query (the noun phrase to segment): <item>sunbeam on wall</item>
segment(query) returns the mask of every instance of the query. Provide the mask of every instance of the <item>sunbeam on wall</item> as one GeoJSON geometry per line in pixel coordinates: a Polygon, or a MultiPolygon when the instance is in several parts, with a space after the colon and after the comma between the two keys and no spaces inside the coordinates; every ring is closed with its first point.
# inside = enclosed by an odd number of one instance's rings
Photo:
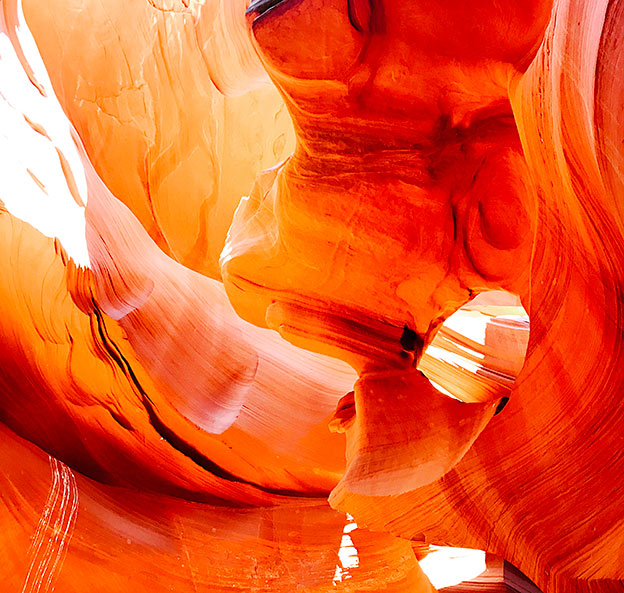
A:
{"type": "Polygon", "coordinates": [[[80,265],[88,266],[89,261],[85,237],[85,223],[86,183],[79,156],[70,134],[70,126],[54,94],[44,66],[30,31],[24,24],[20,6],[19,13],[20,26],[15,31],[23,52],[36,77],[36,83],[29,78],[6,32],[0,33],[0,176],[2,180],[0,199],[10,213],[35,227],[46,236],[58,238],[69,255],[80,265]]]}

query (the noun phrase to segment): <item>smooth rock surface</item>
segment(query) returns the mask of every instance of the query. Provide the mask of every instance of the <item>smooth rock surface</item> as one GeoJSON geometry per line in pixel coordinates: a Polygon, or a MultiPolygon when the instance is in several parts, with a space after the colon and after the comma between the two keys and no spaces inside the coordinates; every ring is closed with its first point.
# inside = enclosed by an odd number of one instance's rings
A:
{"type": "Polygon", "coordinates": [[[479,549],[519,568],[456,585],[453,591],[489,591],[496,586],[548,593],[607,593],[624,591],[623,441],[622,274],[624,263],[622,84],[624,9],[621,0],[440,1],[356,0],[186,1],[5,0],[0,3],[0,290],[0,538],[4,555],[0,572],[7,591],[393,591],[434,592],[419,563],[433,544],[479,549]],[[530,323],[508,308],[493,315],[486,304],[454,314],[479,294],[503,290],[517,297],[530,318],[530,323]]]}

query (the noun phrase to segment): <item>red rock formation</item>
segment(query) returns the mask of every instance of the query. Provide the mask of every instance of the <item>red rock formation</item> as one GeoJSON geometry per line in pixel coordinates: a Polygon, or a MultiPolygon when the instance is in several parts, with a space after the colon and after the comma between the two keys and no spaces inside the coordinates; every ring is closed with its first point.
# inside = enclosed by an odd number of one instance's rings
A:
{"type": "Polygon", "coordinates": [[[99,484],[80,476],[2,427],[0,453],[4,470],[0,479],[3,502],[0,508],[4,556],[1,570],[4,591],[60,591],[70,593],[86,590],[101,591],[180,591],[243,592],[376,590],[380,585],[390,592],[416,591],[429,593],[433,591],[418,565],[409,542],[386,534],[375,534],[360,529],[321,500],[261,508],[241,509],[194,503],[161,495],[157,496],[99,484]]]}
{"type": "Polygon", "coordinates": [[[618,64],[620,47],[608,39],[623,26],[618,3],[557,2],[542,43],[551,3],[474,5],[463,11],[458,4],[377,2],[369,15],[356,5],[318,4],[329,20],[309,34],[327,42],[301,46],[295,38],[310,19],[305,4],[284,1],[266,11],[267,3],[253,5],[253,35],[267,69],[289,105],[299,140],[295,156],[278,172],[274,184],[237,213],[224,266],[226,286],[238,313],[257,324],[268,323],[293,343],[339,356],[359,369],[346,474],[330,500],[373,528],[491,550],[511,560],[547,591],[619,591],[622,569],[620,460],[613,448],[623,431],[619,421],[619,261],[622,237],[613,176],[619,178],[617,124],[621,109],[612,86],[599,83],[618,64]],[[461,457],[482,427],[475,404],[465,405],[464,413],[474,424],[459,441],[456,421],[431,420],[439,396],[410,369],[411,357],[400,358],[400,331],[405,325],[416,334],[416,358],[447,314],[478,291],[496,286],[518,293],[532,318],[530,355],[506,411],[488,424],[472,447],[461,457]],[[319,304],[329,301],[332,314],[318,319],[319,304]],[[328,260],[341,274],[326,273],[328,260]],[[601,562],[592,552],[599,544],[601,562]],[[395,421],[383,429],[385,416],[395,421]],[[383,493],[404,495],[380,499],[383,493]]]}
{"type": "Polygon", "coordinates": [[[184,2],[180,0],[148,0],[112,6],[91,1],[76,10],[72,2],[24,1],[24,13],[44,58],[51,79],[62,106],[76,128],[95,167],[114,195],[128,206],[163,251],[186,266],[213,277],[219,277],[217,262],[231,218],[241,196],[247,193],[257,173],[288,156],[293,146],[293,136],[287,112],[273,87],[265,85],[249,93],[241,94],[266,77],[249,43],[244,26],[244,1],[184,2]]]}
{"type": "MultiPolygon", "coordinates": [[[[621,67],[623,12],[619,1],[402,2],[395,0],[255,0],[245,16],[242,2],[173,0],[118,3],[24,0],[24,12],[50,76],[50,86],[28,45],[18,1],[3,1],[1,66],[19,65],[15,80],[4,77],[0,107],[9,143],[31,142],[19,159],[5,150],[0,256],[6,274],[0,285],[0,399],[2,478],[3,576],[10,591],[163,589],[221,591],[434,590],[417,563],[428,542],[483,549],[513,563],[547,593],[623,591],[624,585],[620,387],[622,216],[621,67]],[[523,351],[523,323],[489,323],[490,339],[480,343],[439,328],[450,315],[480,292],[502,289],[518,295],[532,320],[528,357],[510,393],[523,351]],[[56,129],[60,116],[33,111],[36,104],[54,110],[53,87],[72,126],[56,129]],[[34,219],[33,206],[65,213],[65,225],[34,219]],[[462,357],[460,366],[425,350],[439,334],[438,347],[462,357]],[[37,170],[43,157],[37,145],[56,158],[47,178],[37,170]],[[218,263],[234,207],[254,187],[238,208],[218,263]],[[421,371],[458,398],[444,396],[421,371]],[[18,79],[31,94],[14,97],[18,79]],[[267,84],[264,69],[281,94],[267,84]]],[[[486,577],[463,590],[492,590],[486,577]]]]}
{"type": "Polygon", "coordinates": [[[536,213],[534,195],[508,100],[508,81],[529,62],[546,24],[550,5],[536,2],[520,10],[508,5],[503,23],[491,14],[492,27],[475,38],[475,19],[484,18],[476,6],[468,14],[436,4],[415,7],[392,2],[375,3],[368,14],[356,3],[284,3],[251,5],[254,38],[269,73],[286,98],[299,137],[296,153],[275,175],[272,186],[264,178],[235,217],[223,260],[226,289],[237,311],[248,321],[273,328],[295,344],[340,357],[354,366],[361,376],[355,392],[355,414],[345,484],[363,494],[397,494],[442,477],[464,454],[495,411],[499,401],[460,405],[437,393],[420,374],[410,371],[444,319],[479,291],[504,288],[527,298],[536,213]],[[306,28],[313,9],[324,15],[315,28],[306,28]],[[378,429],[385,416],[404,422],[387,422],[395,428],[378,429]],[[303,45],[296,40],[304,28],[312,43],[303,45]],[[414,337],[409,348],[401,347],[404,333],[414,337]],[[329,301],[333,314],[324,313],[329,301]],[[508,28],[518,33],[504,37],[508,28]]]}

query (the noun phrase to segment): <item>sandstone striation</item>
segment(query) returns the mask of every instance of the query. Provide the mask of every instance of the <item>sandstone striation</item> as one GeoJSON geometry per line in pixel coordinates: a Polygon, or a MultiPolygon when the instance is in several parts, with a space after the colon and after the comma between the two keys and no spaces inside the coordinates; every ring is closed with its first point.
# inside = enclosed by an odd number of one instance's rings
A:
{"type": "Polygon", "coordinates": [[[621,285],[624,266],[623,5],[620,0],[439,1],[347,0],[144,0],[140,1],[0,0],[0,264],[5,272],[0,283],[0,538],[4,555],[0,572],[6,591],[306,591],[434,592],[434,564],[450,577],[458,564],[431,545],[471,548],[476,573],[460,572],[448,592],[610,593],[624,590],[623,409],[621,285]]]}

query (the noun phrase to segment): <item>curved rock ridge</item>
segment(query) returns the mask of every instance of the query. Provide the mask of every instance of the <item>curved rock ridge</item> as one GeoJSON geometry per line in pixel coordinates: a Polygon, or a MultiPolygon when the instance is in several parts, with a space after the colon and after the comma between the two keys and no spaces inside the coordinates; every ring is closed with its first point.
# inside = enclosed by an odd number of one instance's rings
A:
{"type": "Polygon", "coordinates": [[[248,12],[257,49],[290,111],[297,135],[297,147],[291,159],[260,177],[251,195],[237,210],[221,261],[226,290],[237,312],[251,323],[272,328],[296,345],[344,359],[362,375],[355,389],[355,421],[347,431],[351,462],[345,479],[358,494],[398,494],[443,477],[470,447],[500,403],[497,399],[481,404],[448,402],[412,369],[446,317],[481,291],[502,289],[517,293],[527,303],[537,218],[535,189],[524,159],[509,100],[509,84],[530,61],[549,18],[550,5],[536,2],[521,10],[508,3],[504,24],[491,15],[492,29],[475,33],[475,22],[486,9],[486,2],[466,14],[438,3],[408,7],[395,2],[358,3],[328,2],[286,2],[252,5],[248,12]],[[391,370],[403,369],[403,378],[395,380],[391,370]],[[429,413],[440,405],[437,422],[429,413]],[[391,467],[382,487],[384,466],[391,467]],[[448,26],[455,34],[449,46],[448,26]],[[320,14],[311,27],[311,13],[320,14]]]}
{"type": "Polygon", "coordinates": [[[123,4],[107,5],[91,0],[78,7],[72,2],[26,0],[23,4],[28,25],[36,39],[59,101],[79,134],[95,168],[113,194],[131,209],[164,253],[188,267],[211,277],[219,278],[218,259],[234,209],[260,171],[287,157],[293,146],[293,131],[288,115],[275,89],[266,83],[267,78],[248,39],[244,16],[244,0],[175,1],[147,0],[123,4]]]}
{"type": "MultiPolygon", "coordinates": [[[[42,95],[23,73],[11,81],[16,94],[20,82],[23,104],[1,103],[8,131],[13,121],[23,120],[10,140],[25,143],[23,161],[5,164],[8,173],[31,182],[32,190],[20,194],[22,185],[4,185],[7,208],[1,211],[3,269],[16,271],[2,281],[2,419],[13,429],[86,474],[108,482],[164,491],[195,499],[224,499],[244,505],[274,502],[288,495],[325,496],[338,480],[344,466],[342,435],[327,433],[326,424],[339,398],[352,388],[356,376],[345,364],[295,349],[267,331],[242,323],[229,306],[221,284],[173,261],[158,249],[128,208],[115,199],[95,173],[77,137],[66,123],[64,131],[59,107],[32,113],[30,99],[42,95]],[[56,228],[80,236],[89,253],[81,266],[64,250],[65,235],[51,225],[48,238],[20,218],[46,204],[49,219],[66,200],[71,202],[78,213],[71,219],[56,218],[56,228]],[[72,200],[66,176],[78,179],[75,188],[78,204],[72,200]],[[28,151],[40,158],[51,155],[47,162],[28,162],[28,151]],[[66,184],[63,194],[53,182],[59,176],[66,184]],[[290,422],[273,421],[286,413],[290,422]]],[[[10,63],[11,51],[3,46],[3,63],[10,63]]],[[[46,221],[26,218],[40,226],[46,221]]]]}
{"type": "Polygon", "coordinates": [[[451,589],[600,593],[624,591],[622,464],[621,278],[624,260],[621,194],[623,170],[621,65],[624,12],[620,0],[451,1],[341,0],[148,0],[134,3],[50,0],[6,0],[0,4],[0,257],[5,274],[0,284],[0,456],[3,460],[0,514],[5,562],[0,572],[10,591],[146,590],[219,591],[435,591],[418,562],[437,544],[482,549],[491,561],[482,576],[451,589]],[[502,289],[512,294],[530,315],[529,320],[484,310],[474,297],[502,289]],[[490,336],[471,338],[475,323],[490,336]]]}
{"type": "Polygon", "coordinates": [[[612,75],[620,62],[622,13],[619,2],[472,3],[469,9],[461,3],[380,1],[369,3],[283,1],[268,8],[254,4],[248,15],[259,55],[289,108],[298,135],[296,152],[273,176],[272,185],[263,179],[235,216],[222,264],[226,289],[237,311],[251,322],[272,327],[295,344],[344,359],[359,371],[348,430],[348,472],[329,500],[371,528],[490,550],[512,561],[547,591],[613,591],[622,589],[620,463],[620,362],[621,209],[616,188],[621,174],[619,86],[612,75]],[[449,412],[436,422],[434,391],[411,369],[443,320],[474,293],[502,288],[518,294],[531,318],[529,355],[504,413],[458,440],[449,412]],[[418,337],[405,355],[403,329],[418,337]],[[592,553],[599,540],[601,561],[592,553]]]}
{"type": "Polygon", "coordinates": [[[420,568],[410,542],[393,536],[368,532],[320,500],[268,507],[241,509],[188,502],[178,498],[129,491],[96,483],[72,471],[2,426],[0,430],[0,455],[4,467],[0,480],[3,502],[0,509],[4,555],[1,571],[4,591],[58,591],[72,593],[88,589],[95,591],[172,591],[229,591],[269,593],[296,590],[312,593],[353,590],[431,593],[435,591],[420,568]]]}

